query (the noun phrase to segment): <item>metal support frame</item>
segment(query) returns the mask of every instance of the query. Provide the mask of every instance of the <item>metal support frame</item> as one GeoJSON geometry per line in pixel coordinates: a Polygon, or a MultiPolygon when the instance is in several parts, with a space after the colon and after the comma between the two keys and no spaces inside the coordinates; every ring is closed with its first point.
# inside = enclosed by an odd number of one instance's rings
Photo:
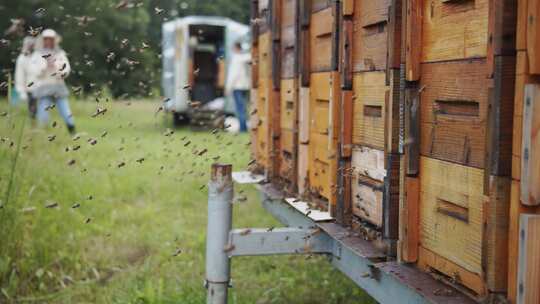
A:
{"type": "Polygon", "coordinates": [[[208,290],[207,299],[207,304],[227,304],[228,289],[230,278],[230,261],[225,249],[228,242],[229,231],[232,229],[232,204],[233,196],[232,165],[213,164],[211,171],[211,179],[208,185],[208,218],[207,229],[206,252],[206,285],[208,290]]]}
{"type": "Polygon", "coordinates": [[[225,168],[221,165],[212,165],[212,180],[209,185],[209,198],[207,247],[206,256],[208,297],[207,303],[227,304],[227,290],[230,278],[230,258],[237,256],[252,256],[286,254],[327,254],[332,264],[380,303],[424,303],[471,304],[476,303],[463,294],[413,267],[393,261],[388,261],[388,257],[370,242],[352,234],[349,230],[332,222],[316,222],[303,214],[286,202],[281,194],[269,184],[257,186],[260,193],[263,207],[288,228],[248,228],[231,230],[232,214],[232,182],[230,176],[230,167],[225,168]],[[220,173],[216,178],[215,171],[220,173]]]}

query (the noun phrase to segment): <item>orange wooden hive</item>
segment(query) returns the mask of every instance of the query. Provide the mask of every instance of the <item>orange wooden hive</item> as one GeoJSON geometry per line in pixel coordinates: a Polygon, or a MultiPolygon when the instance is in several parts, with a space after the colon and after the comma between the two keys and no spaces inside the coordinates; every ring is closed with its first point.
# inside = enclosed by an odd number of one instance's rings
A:
{"type": "Polygon", "coordinates": [[[540,149],[538,132],[540,117],[540,27],[537,22],[540,12],[540,0],[303,0],[259,1],[252,11],[258,24],[258,34],[254,35],[253,52],[258,58],[254,67],[253,105],[256,110],[253,142],[255,159],[269,174],[270,181],[330,212],[339,224],[361,230],[367,227],[376,231],[375,239],[383,241],[389,258],[412,264],[456,286],[477,300],[507,293],[508,299],[537,299],[532,286],[539,286],[540,271],[525,273],[520,265],[535,265],[540,245],[520,239],[538,239],[540,208],[540,149]]]}

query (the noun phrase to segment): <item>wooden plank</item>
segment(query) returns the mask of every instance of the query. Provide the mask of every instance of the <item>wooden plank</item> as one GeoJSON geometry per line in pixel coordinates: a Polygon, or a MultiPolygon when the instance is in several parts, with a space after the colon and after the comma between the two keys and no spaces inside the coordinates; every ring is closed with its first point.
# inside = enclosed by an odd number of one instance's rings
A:
{"type": "Polygon", "coordinates": [[[488,32],[488,18],[489,0],[477,0],[473,1],[460,1],[444,3],[439,1],[423,1],[422,36],[422,62],[446,61],[451,60],[469,58],[486,57],[487,52],[488,32]]]}
{"type": "Polygon", "coordinates": [[[521,201],[523,205],[534,206],[540,205],[540,179],[540,85],[536,84],[527,84],[525,88],[523,111],[522,145],[521,178],[521,201]]]}
{"type": "Polygon", "coordinates": [[[420,189],[419,190],[420,183],[418,178],[414,177],[405,177],[405,186],[406,196],[403,216],[401,219],[401,225],[404,226],[403,235],[400,239],[402,244],[401,259],[402,261],[411,263],[416,262],[418,258],[419,234],[419,211],[420,189]]]}
{"type": "Polygon", "coordinates": [[[269,33],[264,33],[259,36],[259,43],[258,48],[259,52],[258,56],[259,74],[258,76],[260,80],[271,77],[272,70],[271,47],[272,47],[271,42],[271,38],[269,33]]]}
{"type": "Polygon", "coordinates": [[[298,112],[299,144],[308,144],[309,142],[310,118],[309,120],[310,114],[310,87],[299,87],[299,104],[298,108],[299,114],[298,112]]]}
{"type": "Polygon", "coordinates": [[[281,113],[280,124],[281,128],[286,129],[292,130],[296,128],[296,124],[297,94],[296,88],[295,79],[281,79],[281,90],[280,92],[281,96],[280,100],[281,104],[281,113]]]}
{"type": "Polygon", "coordinates": [[[332,0],[311,0],[312,4],[311,5],[311,12],[313,13],[318,12],[327,8],[331,6],[332,2],[332,0]]]}
{"type": "Polygon", "coordinates": [[[272,77],[272,88],[275,90],[279,90],[281,81],[280,82],[281,76],[281,42],[278,40],[274,40],[276,41],[272,41],[272,54],[271,59],[272,69],[271,73],[272,77]]]}
{"type": "Polygon", "coordinates": [[[341,125],[341,103],[340,72],[336,71],[331,73],[330,87],[330,98],[329,127],[328,125],[329,133],[329,137],[328,142],[330,178],[329,183],[331,189],[331,196],[328,198],[329,202],[330,212],[333,217],[336,217],[336,207],[338,199],[337,186],[337,177],[339,169],[338,167],[339,151],[339,144],[341,125]]]}
{"type": "Polygon", "coordinates": [[[311,57],[311,52],[310,31],[305,29],[304,29],[300,31],[300,38],[299,61],[299,67],[298,67],[300,75],[301,81],[301,86],[306,87],[310,86],[310,77],[311,69],[310,65],[311,57]]]}
{"type": "Polygon", "coordinates": [[[379,227],[382,227],[383,221],[383,184],[379,182],[374,181],[357,176],[353,176],[352,181],[352,198],[353,214],[379,227]]]}
{"type": "Polygon", "coordinates": [[[341,45],[341,85],[342,89],[348,90],[352,90],[353,78],[353,41],[354,21],[349,18],[343,20],[342,25],[342,37],[340,41],[341,45]]]}
{"type": "Polygon", "coordinates": [[[251,60],[251,76],[252,74],[251,80],[251,84],[252,88],[257,88],[258,86],[259,66],[259,54],[258,39],[254,39],[254,41],[257,41],[257,44],[253,43],[251,50],[252,59],[251,60]]]}
{"type": "Polygon", "coordinates": [[[282,22],[281,13],[282,13],[281,6],[282,1],[271,1],[270,6],[270,24],[271,28],[270,28],[272,40],[276,41],[280,40],[281,34],[281,20],[282,22]]]}
{"type": "Polygon", "coordinates": [[[332,27],[332,43],[331,66],[331,71],[338,71],[340,66],[340,59],[341,47],[340,42],[342,27],[342,22],[341,5],[341,1],[334,1],[331,7],[332,9],[332,16],[333,20],[332,27]]]}
{"type": "Polygon", "coordinates": [[[295,163],[296,157],[295,153],[296,149],[294,138],[294,131],[287,129],[281,129],[280,136],[280,150],[279,154],[280,158],[279,165],[279,176],[283,179],[289,181],[283,184],[285,192],[292,192],[295,190],[296,178],[296,172],[295,163]]]}
{"type": "Polygon", "coordinates": [[[517,0],[517,7],[518,5],[517,14],[516,37],[516,50],[521,51],[527,51],[527,40],[528,8],[528,0],[517,0]]]}
{"type": "Polygon", "coordinates": [[[516,30],[518,7],[516,0],[492,0],[489,4],[489,9],[488,34],[490,38],[488,41],[488,56],[515,55],[516,47],[516,30]]]}
{"type": "Polygon", "coordinates": [[[261,34],[268,33],[270,29],[271,25],[270,24],[271,19],[270,16],[270,9],[271,11],[269,0],[259,0],[258,14],[258,18],[256,19],[259,23],[258,25],[258,29],[259,35],[261,34]]]}
{"type": "Polygon", "coordinates": [[[293,25],[288,27],[282,28],[281,41],[281,78],[286,78],[288,79],[296,77],[296,66],[297,68],[296,59],[297,59],[296,52],[296,29],[293,25]]]}
{"type": "Polygon", "coordinates": [[[336,222],[344,227],[350,227],[352,223],[352,177],[349,173],[351,164],[350,159],[346,158],[339,158],[339,169],[337,173],[338,177],[337,183],[338,189],[338,200],[336,206],[336,222]]]}
{"type": "Polygon", "coordinates": [[[301,28],[302,29],[306,29],[309,27],[311,20],[311,12],[312,0],[298,0],[299,2],[299,20],[301,28]]]}
{"type": "Polygon", "coordinates": [[[387,63],[388,25],[387,26],[389,0],[375,1],[363,0],[356,3],[353,19],[355,27],[353,35],[353,50],[354,54],[353,59],[354,72],[382,70],[386,69],[387,63]]]}
{"type": "Polygon", "coordinates": [[[355,175],[362,175],[370,178],[379,182],[383,182],[386,175],[385,162],[385,155],[384,151],[370,148],[363,146],[355,146],[352,151],[352,156],[351,165],[352,170],[355,175]]]}
{"type": "Polygon", "coordinates": [[[507,288],[508,249],[509,213],[510,209],[511,177],[490,176],[488,179],[488,194],[484,199],[485,221],[485,231],[484,236],[485,255],[483,259],[485,262],[485,269],[486,285],[491,292],[505,292],[507,288]]]}
{"type": "Polygon", "coordinates": [[[536,214],[540,214],[540,206],[526,206],[520,203],[520,182],[513,179],[511,189],[511,198],[509,222],[508,257],[508,298],[512,303],[516,303],[518,291],[517,286],[519,250],[520,230],[519,223],[520,225],[520,215],[524,213],[536,214]]]}
{"type": "Polygon", "coordinates": [[[306,144],[299,144],[298,147],[298,176],[297,174],[298,179],[297,183],[298,187],[298,192],[300,196],[304,195],[308,189],[309,181],[308,183],[309,151],[309,146],[306,144]]]}
{"type": "Polygon", "coordinates": [[[522,214],[520,217],[520,230],[519,253],[518,286],[518,291],[516,303],[520,304],[533,303],[540,303],[540,219],[540,215],[522,214]]]}
{"type": "Polygon", "coordinates": [[[358,16],[359,26],[364,27],[380,23],[385,22],[389,19],[388,18],[389,7],[391,3],[391,0],[381,0],[377,1],[367,0],[358,0],[354,8],[355,19],[358,16]]]}
{"type": "Polygon", "coordinates": [[[386,93],[385,108],[385,151],[388,153],[399,153],[400,138],[400,134],[402,126],[402,117],[400,114],[400,99],[401,93],[400,88],[401,84],[400,73],[400,69],[391,69],[386,75],[387,84],[389,84],[389,89],[386,93]]]}
{"type": "MultiPolygon", "coordinates": [[[[399,202],[400,196],[399,191],[401,155],[394,153],[385,153],[385,167],[387,174],[384,180],[383,207],[383,225],[382,234],[384,239],[397,241],[399,237],[399,202]]],[[[390,250],[388,255],[396,256],[395,248],[390,250]]]]}
{"type": "Polygon", "coordinates": [[[332,195],[331,184],[331,180],[330,155],[331,153],[330,148],[331,144],[330,140],[331,100],[331,90],[332,72],[326,72],[322,73],[311,73],[310,101],[309,110],[310,108],[309,145],[310,154],[309,167],[309,182],[312,193],[317,194],[329,201],[332,195]]]}
{"type": "Polygon", "coordinates": [[[515,73],[516,61],[514,56],[496,56],[494,59],[494,74],[492,86],[489,89],[489,103],[487,115],[486,166],[486,177],[491,175],[498,176],[511,176],[512,154],[513,125],[514,107],[515,73]]]}
{"type": "Polygon", "coordinates": [[[387,68],[388,69],[387,76],[388,78],[390,75],[390,69],[399,69],[400,67],[401,50],[402,34],[402,0],[392,0],[389,9],[388,37],[387,68]]]}
{"type": "MultiPolygon", "coordinates": [[[[406,18],[405,41],[405,55],[406,81],[418,81],[420,78],[420,66],[422,54],[422,47],[418,47],[423,44],[423,32],[422,30],[423,24],[422,20],[423,16],[423,4],[424,0],[406,0],[406,11],[407,13],[406,18]]],[[[424,2],[429,3],[429,0],[424,2]]]]}
{"type": "MultiPolygon", "coordinates": [[[[483,188],[483,171],[479,169],[463,166],[421,156],[420,164],[420,242],[422,247],[470,272],[481,276],[482,270],[483,208],[483,192],[478,190],[483,188]]],[[[475,286],[468,287],[474,290],[475,286]]]]}
{"type": "Polygon", "coordinates": [[[352,153],[353,113],[353,92],[349,90],[343,90],[341,100],[341,128],[340,133],[341,137],[340,141],[341,147],[341,156],[346,158],[351,157],[352,153]]]}
{"type": "Polygon", "coordinates": [[[406,89],[404,93],[405,95],[405,108],[406,106],[405,115],[405,145],[404,150],[407,164],[406,167],[406,174],[409,176],[413,176],[417,175],[419,171],[420,151],[420,128],[421,124],[420,113],[420,97],[419,90],[415,85],[406,89]]]}
{"type": "Polygon", "coordinates": [[[311,72],[321,72],[330,71],[332,67],[332,63],[333,37],[332,32],[334,19],[333,16],[333,8],[328,8],[312,14],[312,19],[310,33],[310,43],[313,47],[310,54],[310,68],[311,72]]]}
{"type": "Polygon", "coordinates": [[[297,3],[296,5],[297,0],[282,0],[281,21],[281,25],[282,29],[290,27],[294,27],[296,23],[296,15],[297,3]]]}
{"type": "Polygon", "coordinates": [[[342,7],[342,12],[344,16],[349,16],[353,14],[354,12],[355,0],[343,0],[342,7]]]}
{"type": "Polygon", "coordinates": [[[257,150],[258,144],[258,125],[259,121],[258,112],[258,91],[255,87],[250,90],[250,100],[249,109],[250,107],[249,113],[253,113],[249,117],[249,125],[251,126],[250,130],[251,152],[251,158],[258,162],[259,154],[257,150]]]}
{"type": "Polygon", "coordinates": [[[479,274],[472,272],[433,252],[420,246],[419,249],[419,255],[418,264],[420,268],[429,271],[437,271],[449,277],[448,281],[455,284],[467,287],[477,295],[481,297],[485,295],[487,291],[482,278],[479,274]]]}
{"type": "Polygon", "coordinates": [[[386,94],[388,88],[385,84],[385,80],[386,76],[385,72],[377,72],[358,73],[354,75],[353,86],[354,90],[353,107],[354,111],[353,144],[365,145],[382,150],[384,149],[385,129],[384,131],[385,121],[385,109],[384,109],[386,94]]]}
{"type": "Polygon", "coordinates": [[[257,39],[259,35],[259,1],[257,0],[251,0],[250,5],[250,16],[251,20],[250,21],[252,37],[253,37],[253,44],[256,45],[257,43],[257,39]]]}
{"type": "Polygon", "coordinates": [[[422,125],[420,142],[422,155],[479,168],[483,168],[485,164],[485,124],[487,112],[487,91],[488,81],[486,77],[486,59],[475,59],[475,60],[422,64],[422,78],[420,86],[422,90],[420,112],[422,125]]]}
{"type": "Polygon", "coordinates": [[[526,30],[527,34],[527,51],[529,58],[529,68],[531,74],[540,74],[540,8],[540,0],[528,0],[527,17],[527,21],[528,21],[526,30]]]}
{"type": "Polygon", "coordinates": [[[270,91],[268,94],[269,97],[267,105],[268,121],[268,128],[269,158],[269,165],[268,176],[270,180],[274,180],[279,175],[280,161],[279,153],[280,149],[280,136],[281,132],[280,123],[280,111],[279,90],[272,89],[275,85],[272,84],[270,91]]]}

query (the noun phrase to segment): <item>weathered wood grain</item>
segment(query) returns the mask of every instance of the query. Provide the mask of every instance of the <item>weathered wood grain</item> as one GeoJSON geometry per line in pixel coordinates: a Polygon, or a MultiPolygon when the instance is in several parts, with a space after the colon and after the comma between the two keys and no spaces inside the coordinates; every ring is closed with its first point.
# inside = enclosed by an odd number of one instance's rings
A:
{"type": "Polygon", "coordinates": [[[540,215],[522,214],[520,217],[520,239],[519,246],[518,291],[516,303],[520,304],[533,303],[540,303],[540,224],[540,215]]]}
{"type": "Polygon", "coordinates": [[[484,296],[487,291],[483,279],[479,274],[470,271],[443,257],[423,247],[419,247],[419,251],[418,266],[426,271],[432,272],[434,270],[443,274],[449,277],[448,281],[451,281],[452,283],[466,287],[480,297],[484,296]]]}
{"type": "Polygon", "coordinates": [[[405,177],[405,184],[402,188],[406,193],[404,204],[400,213],[400,226],[403,227],[402,234],[400,237],[401,247],[401,260],[405,262],[413,263],[417,261],[418,257],[418,250],[420,234],[419,231],[419,218],[420,182],[417,177],[405,177]]]}
{"type": "Polygon", "coordinates": [[[528,0],[527,17],[527,26],[526,30],[527,34],[527,51],[529,58],[529,64],[530,74],[540,74],[540,0],[528,0]]]}
{"type": "Polygon", "coordinates": [[[366,72],[364,73],[358,73],[354,75],[353,85],[354,91],[353,105],[354,115],[353,121],[354,125],[353,130],[353,144],[365,145],[382,150],[384,149],[384,144],[385,132],[384,128],[385,124],[384,109],[386,93],[389,89],[385,84],[385,72],[366,72]]]}
{"type": "Polygon", "coordinates": [[[299,144],[309,144],[310,118],[310,89],[305,87],[300,87],[299,90],[298,122],[299,136],[299,144]]]}
{"type": "Polygon", "coordinates": [[[540,205],[540,115],[540,84],[527,84],[525,88],[523,107],[522,147],[521,174],[521,201],[523,205],[534,206],[540,205]]]}
{"type": "Polygon", "coordinates": [[[406,0],[406,24],[404,32],[405,34],[405,58],[406,80],[409,81],[418,81],[420,77],[420,65],[422,56],[423,28],[423,8],[424,2],[430,2],[427,0],[406,0]]]}
{"type": "Polygon", "coordinates": [[[519,248],[520,232],[520,218],[521,214],[540,214],[540,206],[526,206],[520,203],[520,182],[513,179],[511,189],[511,198],[509,222],[508,247],[508,299],[515,303],[518,292],[518,286],[517,282],[518,272],[519,248]]]}
{"type": "Polygon", "coordinates": [[[514,104],[516,60],[515,56],[496,56],[493,60],[493,79],[488,90],[489,94],[488,99],[489,103],[487,115],[486,164],[486,177],[490,175],[499,176],[510,176],[512,168],[512,151],[514,104]]]}
{"type": "MultiPolygon", "coordinates": [[[[483,205],[482,189],[483,185],[483,172],[482,170],[424,157],[420,158],[420,241],[422,247],[443,258],[465,269],[470,272],[481,276],[482,272],[483,205]]],[[[430,265],[436,269],[438,265],[430,265]]]]}
{"type": "Polygon", "coordinates": [[[486,66],[484,58],[475,60],[422,64],[422,79],[420,84],[421,96],[420,116],[422,124],[421,129],[421,154],[425,156],[458,163],[479,168],[484,168],[485,130],[487,107],[487,89],[488,83],[486,75],[486,66]]]}
{"type": "Polygon", "coordinates": [[[382,227],[383,221],[383,183],[364,178],[357,175],[352,177],[352,184],[351,191],[352,189],[353,214],[379,227],[382,227]]]}
{"type": "Polygon", "coordinates": [[[422,33],[422,62],[429,62],[481,57],[486,57],[488,37],[488,0],[462,1],[457,1],[444,3],[440,1],[428,0],[423,0],[422,33]]]}
{"type": "Polygon", "coordinates": [[[310,83],[311,83],[310,94],[309,115],[310,119],[309,134],[309,153],[310,157],[309,166],[309,180],[311,189],[319,194],[326,199],[329,200],[331,196],[331,181],[330,154],[330,116],[331,83],[332,79],[331,72],[325,72],[323,73],[312,73],[310,83]]]}
{"type": "Polygon", "coordinates": [[[296,20],[297,8],[297,4],[295,3],[299,0],[281,0],[282,2],[282,6],[281,25],[282,29],[287,28],[293,26],[295,26],[296,20]]]}
{"type": "Polygon", "coordinates": [[[385,162],[385,155],[384,151],[362,146],[355,146],[352,151],[352,158],[351,163],[352,169],[355,175],[363,175],[379,182],[383,182],[386,175],[385,162]]]}
{"type": "Polygon", "coordinates": [[[319,72],[330,71],[332,67],[332,62],[333,38],[332,31],[334,19],[333,16],[332,7],[314,13],[311,18],[310,39],[310,44],[313,46],[310,51],[310,68],[311,72],[319,72]]]}
{"type": "Polygon", "coordinates": [[[288,79],[296,77],[296,69],[297,65],[296,60],[297,59],[296,52],[296,29],[294,25],[282,28],[281,43],[281,78],[286,78],[288,79]]]}
{"type": "Polygon", "coordinates": [[[311,11],[313,12],[317,12],[325,9],[331,6],[333,1],[331,0],[309,0],[312,2],[311,7],[311,11]]]}
{"type": "Polygon", "coordinates": [[[282,79],[281,82],[280,98],[281,106],[281,114],[280,125],[282,129],[292,130],[296,129],[297,114],[296,113],[298,105],[297,98],[296,79],[282,79]]]}
{"type": "Polygon", "coordinates": [[[343,0],[342,7],[342,12],[344,16],[349,16],[353,14],[354,12],[355,0],[343,0]]]}
{"type": "Polygon", "coordinates": [[[298,173],[297,178],[298,192],[300,196],[304,195],[308,188],[309,182],[308,177],[309,179],[309,146],[306,144],[301,144],[301,142],[298,146],[298,173]]]}
{"type": "Polygon", "coordinates": [[[485,226],[484,241],[485,253],[484,257],[486,284],[491,292],[505,292],[507,288],[508,250],[509,215],[510,209],[511,181],[511,177],[491,176],[487,179],[488,185],[488,194],[484,198],[485,226]]]}

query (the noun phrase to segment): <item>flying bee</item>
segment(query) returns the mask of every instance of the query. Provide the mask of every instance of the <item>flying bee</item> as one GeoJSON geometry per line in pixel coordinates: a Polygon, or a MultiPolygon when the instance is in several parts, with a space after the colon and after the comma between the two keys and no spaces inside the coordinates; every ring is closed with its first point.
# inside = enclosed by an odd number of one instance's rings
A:
{"type": "Polygon", "coordinates": [[[45,206],[45,208],[49,208],[49,209],[58,207],[60,205],[56,202],[48,202],[45,206]]]}

